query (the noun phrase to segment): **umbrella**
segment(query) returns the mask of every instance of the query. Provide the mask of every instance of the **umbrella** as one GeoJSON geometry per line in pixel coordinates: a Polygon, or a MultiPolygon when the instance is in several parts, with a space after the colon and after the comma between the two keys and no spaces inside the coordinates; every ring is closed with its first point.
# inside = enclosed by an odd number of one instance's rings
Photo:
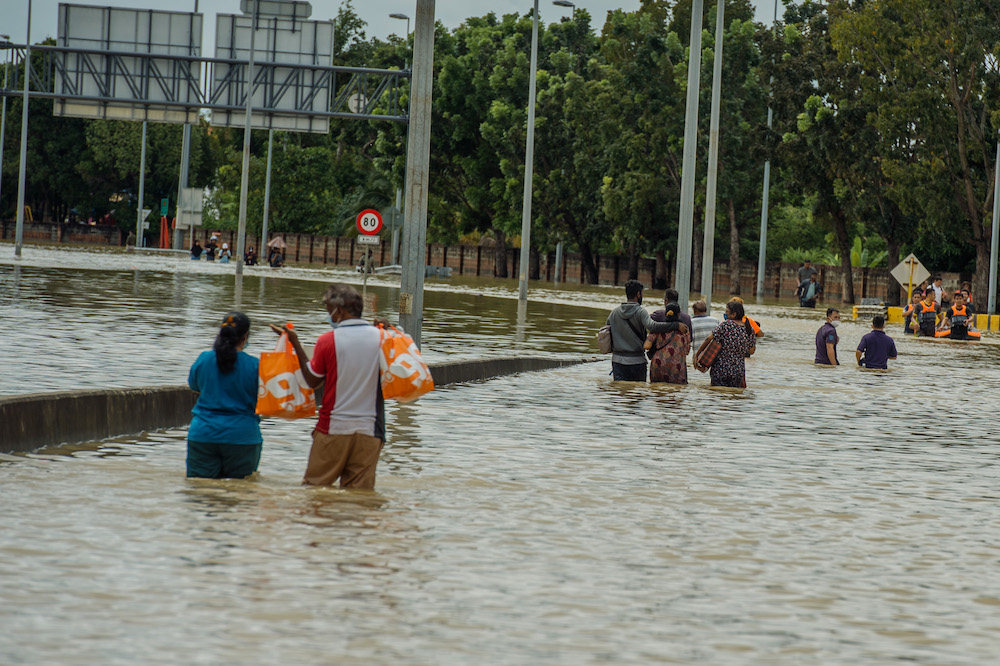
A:
{"type": "Polygon", "coordinates": [[[280,237],[275,237],[268,242],[267,246],[271,248],[286,249],[287,245],[284,240],[280,237]]]}

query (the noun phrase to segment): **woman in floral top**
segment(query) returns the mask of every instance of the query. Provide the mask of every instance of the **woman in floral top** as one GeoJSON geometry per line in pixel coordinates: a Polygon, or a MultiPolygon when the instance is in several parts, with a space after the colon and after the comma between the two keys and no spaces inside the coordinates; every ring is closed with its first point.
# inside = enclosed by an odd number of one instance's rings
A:
{"type": "Polygon", "coordinates": [[[711,385],[742,388],[746,386],[745,377],[745,357],[749,354],[754,342],[742,321],[745,315],[743,305],[735,300],[726,304],[726,318],[706,339],[698,350],[699,354],[713,339],[721,345],[721,349],[710,369],[711,385]]]}
{"type": "MultiPolygon", "coordinates": [[[[644,347],[650,360],[649,381],[682,384],[688,384],[686,359],[691,347],[691,332],[672,331],[665,333],[650,333],[647,338],[644,347]]],[[[675,302],[667,302],[664,311],[657,311],[651,316],[654,321],[679,321],[680,306],[675,302]]]]}

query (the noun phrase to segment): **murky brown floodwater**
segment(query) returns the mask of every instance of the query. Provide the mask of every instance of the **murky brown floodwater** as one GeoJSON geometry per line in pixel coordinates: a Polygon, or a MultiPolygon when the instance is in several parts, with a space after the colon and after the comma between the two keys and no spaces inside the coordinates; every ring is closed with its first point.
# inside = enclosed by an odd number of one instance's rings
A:
{"type": "MultiPolygon", "coordinates": [[[[820,312],[751,304],[768,334],[749,366],[748,391],[712,390],[697,372],[688,388],[611,383],[608,362],[439,389],[413,405],[389,407],[389,434],[375,495],[299,487],[308,445],[309,422],[266,421],[260,481],[190,482],[183,479],[185,431],[181,430],[0,459],[0,664],[332,663],[499,664],[677,663],[690,664],[986,664],[1000,651],[1000,520],[996,417],[999,382],[997,345],[935,344],[896,336],[901,359],[886,373],[810,365],[820,312]]],[[[103,253],[30,248],[16,265],[9,244],[0,244],[0,329],[8,343],[4,394],[74,388],[182,383],[194,354],[210,345],[217,316],[235,301],[232,268],[103,253]]],[[[433,360],[501,354],[590,352],[595,327],[619,299],[618,289],[536,290],[519,325],[514,285],[454,279],[426,295],[425,352],[433,360]]],[[[359,277],[345,272],[286,271],[280,279],[266,269],[246,275],[239,300],[255,322],[292,318],[308,339],[325,330],[316,299],[326,280],[359,277]]],[[[842,325],[841,358],[850,359],[864,326],[842,325]]],[[[393,315],[396,291],[380,278],[375,309],[393,315]]],[[[250,351],[263,350],[271,338],[260,331],[250,351]]]]}

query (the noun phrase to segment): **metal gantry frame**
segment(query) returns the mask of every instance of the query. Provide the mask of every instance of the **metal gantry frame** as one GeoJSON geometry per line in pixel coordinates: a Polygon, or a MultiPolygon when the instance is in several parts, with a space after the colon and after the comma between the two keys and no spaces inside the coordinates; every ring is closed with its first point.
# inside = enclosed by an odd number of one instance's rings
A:
{"type": "MultiPolygon", "coordinates": [[[[31,46],[31,52],[42,61],[29,64],[31,96],[35,98],[108,104],[112,106],[155,107],[181,110],[242,112],[245,108],[246,91],[245,79],[246,61],[198,56],[170,55],[128,52],[114,52],[53,46],[31,46]],[[125,81],[132,96],[128,102],[113,96],[116,80],[125,81]],[[214,87],[202,82],[212,80],[213,68],[218,65],[227,66],[227,76],[214,87]],[[75,56],[83,67],[67,72],[67,55],[75,56]],[[79,94],[86,82],[97,88],[101,94],[79,94]],[[61,75],[67,91],[57,92],[54,85],[61,75]],[[106,58],[105,66],[99,68],[94,61],[94,55],[106,58]],[[148,93],[154,87],[164,97],[152,100],[148,93]],[[196,65],[200,65],[202,76],[193,75],[196,65]],[[227,99],[240,101],[231,104],[227,99]]],[[[411,71],[335,66],[301,65],[265,62],[255,62],[253,92],[264,89],[267,106],[253,106],[254,115],[295,115],[331,118],[380,120],[407,123],[407,110],[400,101],[402,86],[411,76],[411,71]],[[327,95],[331,102],[328,109],[318,112],[310,105],[320,95],[327,95]],[[278,108],[278,103],[289,96],[295,101],[294,108],[278,108]],[[307,81],[309,71],[321,73],[313,82],[307,81]],[[352,109],[350,101],[363,98],[363,103],[352,109]],[[274,77],[275,70],[283,70],[283,77],[274,77]]],[[[22,67],[13,64],[9,81],[0,90],[0,97],[20,96],[23,80],[22,67]]],[[[10,43],[0,47],[11,52],[11,63],[23,64],[26,45],[10,43]]]]}

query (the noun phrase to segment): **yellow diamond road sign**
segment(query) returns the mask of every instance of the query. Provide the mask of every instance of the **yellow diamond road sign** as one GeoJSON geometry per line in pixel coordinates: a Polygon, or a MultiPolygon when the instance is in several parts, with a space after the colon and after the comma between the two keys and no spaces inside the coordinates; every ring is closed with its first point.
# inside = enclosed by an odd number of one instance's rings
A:
{"type": "Polygon", "coordinates": [[[930,277],[930,273],[920,262],[915,256],[911,253],[898,265],[889,272],[897,281],[901,285],[905,287],[908,285],[918,285],[926,279],[930,277]]]}

